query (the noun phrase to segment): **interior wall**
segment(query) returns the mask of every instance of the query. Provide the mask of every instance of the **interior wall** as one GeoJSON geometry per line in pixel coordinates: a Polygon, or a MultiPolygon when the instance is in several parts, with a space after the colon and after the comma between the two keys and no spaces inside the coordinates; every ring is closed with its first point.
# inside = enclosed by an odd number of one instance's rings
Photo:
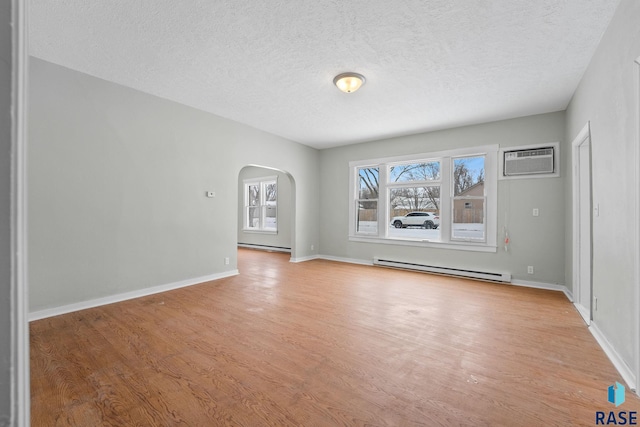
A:
{"type": "Polygon", "coordinates": [[[236,269],[238,178],[240,170],[247,164],[267,164],[292,174],[300,193],[296,200],[296,258],[314,256],[311,246],[318,247],[318,151],[235,122],[81,73],[35,58],[31,58],[30,74],[28,171],[30,308],[32,312],[209,275],[230,272],[236,269]],[[216,198],[206,198],[206,191],[216,191],[216,198]],[[230,257],[230,265],[224,265],[224,257],[230,257]]]}
{"type": "Polygon", "coordinates": [[[283,248],[291,248],[292,229],[291,225],[292,201],[292,187],[290,177],[282,172],[264,168],[248,166],[244,168],[240,171],[238,182],[238,243],[272,246],[283,248]],[[255,232],[243,230],[244,212],[244,180],[249,179],[257,179],[277,176],[277,223],[278,227],[277,234],[255,232]]]}
{"type": "MultiPolygon", "coordinates": [[[[565,284],[564,255],[564,183],[566,171],[561,170],[561,176],[556,178],[498,180],[498,245],[503,241],[503,226],[507,224],[511,241],[508,253],[500,245],[496,253],[487,253],[387,244],[352,242],[348,239],[349,161],[380,158],[492,144],[498,144],[503,147],[564,141],[564,112],[553,113],[383,140],[329,149],[321,151],[320,179],[323,184],[320,201],[322,207],[321,234],[321,254],[371,262],[374,257],[386,257],[414,262],[428,262],[436,265],[510,272],[515,280],[529,281],[550,284],[565,284]],[[533,208],[539,208],[540,217],[532,217],[533,208]],[[529,265],[535,266],[533,275],[526,273],[529,265]]],[[[569,154],[563,148],[561,157],[569,154]]]]}
{"type": "Polygon", "coordinates": [[[11,418],[11,376],[12,340],[11,303],[12,299],[11,290],[12,282],[11,265],[11,193],[12,125],[11,111],[12,107],[12,46],[11,9],[12,1],[0,2],[0,344],[0,426],[8,426],[11,418]]]}
{"type": "MultiPolygon", "coordinates": [[[[638,116],[636,101],[638,89],[636,81],[637,71],[634,60],[640,56],[640,3],[635,0],[622,0],[567,109],[567,131],[566,138],[569,143],[575,138],[586,123],[590,121],[592,150],[592,195],[594,206],[599,206],[599,215],[593,215],[593,297],[597,299],[597,309],[593,314],[593,321],[628,365],[634,367],[634,355],[639,351],[635,347],[638,324],[634,314],[638,303],[635,290],[638,285],[634,270],[638,255],[635,244],[638,219],[635,209],[639,190],[635,172],[638,146],[637,132],[638,116]]],[[[572,225],[571,217],[567,215],[567,281],[573,280],[569,262],[572,258],[571,236],[572,225]]],[[[566,209],[570,209],[572,197],[566,197],[566,209]]],[[[567,194],[571,194],[571,178],[567,182],[567,194]]]]}

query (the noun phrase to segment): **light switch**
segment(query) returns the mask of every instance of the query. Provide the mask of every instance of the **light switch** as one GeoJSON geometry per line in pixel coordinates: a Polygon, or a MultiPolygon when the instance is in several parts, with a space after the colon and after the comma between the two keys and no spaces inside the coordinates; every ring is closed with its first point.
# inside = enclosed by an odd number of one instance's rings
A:
{"type": "Polygon", "coordinates": [[[215,192],[208,191],[207,193],[206,191],[206,196],[209,198],[214,198],[216,194],[215,193],[215,192]]]}

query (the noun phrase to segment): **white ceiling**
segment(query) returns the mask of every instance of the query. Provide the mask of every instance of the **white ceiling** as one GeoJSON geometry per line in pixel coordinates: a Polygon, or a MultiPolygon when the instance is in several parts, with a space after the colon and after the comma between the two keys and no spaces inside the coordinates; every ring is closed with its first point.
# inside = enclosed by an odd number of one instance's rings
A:
{"type": "Polygon", "coordinates": [[[561,110],[565,109],[620,0],[177,0],[30,0],[30,53],[38,58],[222,116],[320,149],[381,138],[561,110]],[[357,93],[343,94],[332,85],[333,76],[345,71],[364,73],[368,81],[357,93]]]}

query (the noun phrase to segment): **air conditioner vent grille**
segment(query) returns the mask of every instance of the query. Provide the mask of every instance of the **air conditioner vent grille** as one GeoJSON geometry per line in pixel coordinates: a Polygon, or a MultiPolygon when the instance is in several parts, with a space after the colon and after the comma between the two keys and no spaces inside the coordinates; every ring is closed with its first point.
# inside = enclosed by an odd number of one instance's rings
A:
{"type": "Polygon", "coordinates": [[[555,151],[554,147],[544,147],[535,149],[504,151],[504,168],[503,172],[504,176],[528,175],[545,174],[553,174],[555,162],[555,151]]]}

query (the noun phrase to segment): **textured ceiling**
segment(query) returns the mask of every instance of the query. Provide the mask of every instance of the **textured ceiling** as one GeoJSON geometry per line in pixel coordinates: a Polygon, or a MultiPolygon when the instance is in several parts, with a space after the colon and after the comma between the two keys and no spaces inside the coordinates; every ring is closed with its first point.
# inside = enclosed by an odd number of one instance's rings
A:
{"type": "Polygon", "coordinates": [[[322,148],[388,137],[565,109],[620,0],[233,0],[30,0],[30,53],[38,58],[222,116],[318,148],[322,148]],[[347,70],[364,74],[368,82],[355,94],[342,94],[331,84],[334,76],[347,70]]]}

